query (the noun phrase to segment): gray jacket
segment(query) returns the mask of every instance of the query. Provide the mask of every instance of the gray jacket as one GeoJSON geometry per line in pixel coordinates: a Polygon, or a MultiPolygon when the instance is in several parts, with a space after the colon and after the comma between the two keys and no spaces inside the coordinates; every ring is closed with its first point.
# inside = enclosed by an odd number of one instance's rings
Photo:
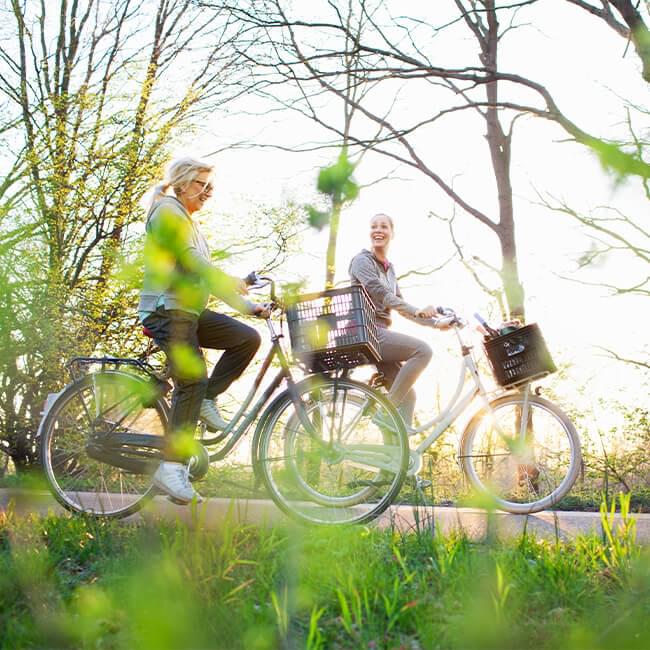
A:
{"type": "Polygon", "coordinates": [[[207,241],[180,201],[174,197],[168,196],[163,198],[154,205],[147,216],[144,279],[138,309],[141,315],[152,312],[161,304],[168,310],[182,310],[198,315],[204,310],[212,293],[243,313],[252,313],[253,304],[243,300],[233,289],[233,278],[212,266],[207,241]]]}
{"type": "Polygon", "coordinates": [[[390,326],[392,321],[390,313],[393,309],[411,320],[415,320],[418,309],[404,300],[398,285],[394,268],[390,263],[387,270],[370,251],[364,249],[352,259],[349,268],[350,279],[353,284],[360,284],[365,288],[373,302],[376,310],[376,317],[379,325],[390,326]]]}

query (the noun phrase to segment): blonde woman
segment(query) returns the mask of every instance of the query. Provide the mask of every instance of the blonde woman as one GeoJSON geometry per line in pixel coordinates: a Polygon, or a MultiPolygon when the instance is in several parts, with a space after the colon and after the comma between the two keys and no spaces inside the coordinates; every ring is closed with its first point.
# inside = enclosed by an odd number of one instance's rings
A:
{"type": "Polygon", "coordinates": [[[138,310],[143,325],[159,347],[167,353],[174,385],[171,403],[170,431],[161,464],[153,476],[154,484],[178,502],[185,503],[200,498],[191,485],[186,460],[197,422],[200,418],[212,431],[227,427],[214,402],[242,373],[254,356],[260,344],[260,337],[255,329],[226,315],[206,309],[208,298],[214,295],[242,313],[268,317],[266,306],[253,304],[241,298],[246,289],[244,282],[225,273],[213,265],[206,240],[193,217],[213,195],[213,167],[209,162],[182,157],[172,162],[162,183],[155,187],[146,222],[146,234],[144,279],[138,310]],[[209,378],[201,348],[219,349],[224,351],[209,378]]]}
{"type": "Polygon", "coordinates": [[[385,376],[389,385],[389,396],[400,412],[407,426],[410,427],[414,411],[416,398],[413,385],[432,357],[432,351],[429,345],[420,339],[391,330],[391,313],[393,309],[410,320],[431,319],[439,314],[434,306],[419,308],[404,300],[398,285],[394,266],[388,259],[388,251],[394,236],[394,223],[390,216],[383,214],[377,214],[370,220],[370,249],[364,249],[352,259],[349,269],[351,283],[363,285],[375,305],[381,361],[378,366],[385,376]]]}

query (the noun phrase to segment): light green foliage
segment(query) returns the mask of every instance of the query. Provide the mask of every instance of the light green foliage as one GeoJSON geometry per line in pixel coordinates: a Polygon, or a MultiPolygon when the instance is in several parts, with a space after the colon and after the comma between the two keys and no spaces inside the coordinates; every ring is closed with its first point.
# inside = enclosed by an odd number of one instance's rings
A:
{"type": "Polygon", "coordinates": [[[197,379],[202,377],[205,372],[205,363],[202,357],[190,345],[179,342],[173,345],[170,350],[170,358],[175,367],[179,368],[182,375],[188,379],[197,379]]]}
{"type": "Polygon", "coordinates": [[[619,145],[601,140],[595,139],[588,139],[586,143],[597,155],[604,169],[613,174],[619,181],[630,176],[637,176],[643,179],[650,179],[650,165],[638,156],[628,153],[619,145]]]}
{"type": "Polygon", "coordinates": [[[321,230],[327,226],[330,220],[330,213],[328,212],[318,210],[312,206],[306,206],[307,213],[308,217],[308,222],[310,226],[318,230],[321,230]]]}
{"type": "Polygon", "coordinates": [[[319,230],[329,225],[329,236],[326,257],[325,289],[330,289],[334,287],[336,247],[341,211],[345,204],[356,199],[359,193],[359,188],[352,176],[356,166],[348,159],[347,150],[344,146],[337,160],[333,165],[321,169],[318,176],[317,185],[317,190],[326,196],[331,206],[329,212],[322,211],[312,206],[306,206],[307,216],[309,225],[319,230]]]}
{"type": "MultiPolygon", "coordinates": [[[[161,176],[172,145],[215,104],[207,86],[238,74],[239,69],[232,52],[225,54],[228,29],[219,16],[208,15],[189,2],[136,3],[122,0],[117,3],[7,3],[2,17],[3,60],[16,62],[4,68],[0,90],[3,114],[0,120],[0,139],[6,176],[0,186],[0,332],[0,443],[21,469],[33,460],[33,438],[46,392],[60,389],[67,379],[62,367],[72,355],[128,354],[143,347],[134,324],[141,270],[131,278],[117,271],[122,260],[141,248],[143,212],[139,199],[161,176]],[[230,64],[223,70],[216,61],[224,55],[230,64]],[[183,70],[182,81],[176,74],[180,64],[183,70]],[[194,47],[204,38],[199,55],[194,47]]],[[[221,106],[229,99],[220,91],[218,101],[221,106]]]]}
{"type": "MultiPolygon", "coordinates": [[[[609,510],[605,500],[601,505],[600,513],[604,539],[606,546],[603,556],[603,561],[614,570],[629,569],[633,562],[638,559],[639,549],[636,543],[636,522],[630,512],[630,494],[619,493],[620,517],[621,521],[615,526],[616,501],[612,500],[609,510]]],[[[625,571],[614,571],[613,575],[619,580],[629,574],[625,571]]]]}
{"type": "Polygon", "coordinates": [[[347,158],[347,152],[344,148],[336,162],[331,166],[322,168],[319,172],[317,182],[317,189],[329,199],[332,207],[330,212],[321,211],[311,206],[306,206],[309,225],[319,230],[331,223],[332,217],[335,213],[340,212],[341,205],[346,202],[354,200],[359,195],[359,188],[352,176],[356,166],[347,158]]]}
{"type": "Polygon", "coordinates": [[[166,524],[136,527],[76,518],[18,519],[11,515],[0,519],[0,647],[157,648],[472,648],[647,648],[650,641],[650,557],[635,549],[625,562],[614,563],[607,559],[620,533],[614,532],[610,541],[588,536],[567,544],[542,541],[526,536],[512,542],[473,545],[463,536],[440,537],[424,533],[401,536],[390,530],[353,529],[253,528],[224,522],[216,533],[202,530],[200,507],[195,511],[197,530],[166,524]]]}
{"type": "Polygon", "coordinates": [[[359,195],[359,187],[354,181],[352,177],[355,167],[347,157],[347,152],[343,150],[335,164],[328,167],[321,169],[318,176],[317,189],[322,193],[329,195],[335,203],[340,202],[353,200],[359,195]]]}

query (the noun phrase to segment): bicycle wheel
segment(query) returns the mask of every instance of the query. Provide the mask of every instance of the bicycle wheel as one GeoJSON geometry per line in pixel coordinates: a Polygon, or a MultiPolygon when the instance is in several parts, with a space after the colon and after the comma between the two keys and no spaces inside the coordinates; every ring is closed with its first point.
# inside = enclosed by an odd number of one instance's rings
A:
{"type": "Polygon", "coordinates": [[[515,394],[502,397],[490,402],[490,408],[479,411],[468,424],[461,439],[461,463],[468,480],[476,489],[493,497],[498,508],[517,514],[533,513],[556,505],[572,488],[581,468],[581,453],[578,435],[567,415],[551,402],[535,396],[529,396],[526,407],[524,394],[515,394]]]}
{"type": "Polygon", "coordinates": [[[152,494],[152,475],[160,461],[160,451],[168,420],[168,408],[166,402],[157,394],[155,384],[140,377],[119,371],[104,371],[85,376],[67,387],[58,398],[48,413],[42,429],[41,450],[42,467],[55,499],[70,511],[105,517],[123,517],[137,511],[152,494]]]}
{"type": "Polygon", "coordinates": [[[370,521],[386,509],[398,494],[406,475],[409,461],[409,445],[402,419],[387,399],[370,388],[351,380],[320,378],[299,383],[297,389],[304,411],[301,416],[286,391],[275,400],[262,418],[254,443],[256,471],[276,504],[288,515],[302,522],[321,524],[352,524],[370,521]]]}

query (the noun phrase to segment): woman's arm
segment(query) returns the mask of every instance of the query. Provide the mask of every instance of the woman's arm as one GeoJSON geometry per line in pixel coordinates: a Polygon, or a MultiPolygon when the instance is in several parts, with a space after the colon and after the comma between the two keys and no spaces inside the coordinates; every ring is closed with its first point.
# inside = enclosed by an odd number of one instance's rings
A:
{"type": "Polygon", "coordinates": [[[162,205],[150,218],[147,225],[149,236],[145,252],[153,268],[170,275],[177,272],[176,264],[184,271],[198,275],[204,282],[211,293],[242,313],[250,314],[255,313],[255,305],[243,299],[239,293],[240,280],[222,271],[202,256],[193,244],[191,226],[189,220],[170,206],[162,205]]]}

